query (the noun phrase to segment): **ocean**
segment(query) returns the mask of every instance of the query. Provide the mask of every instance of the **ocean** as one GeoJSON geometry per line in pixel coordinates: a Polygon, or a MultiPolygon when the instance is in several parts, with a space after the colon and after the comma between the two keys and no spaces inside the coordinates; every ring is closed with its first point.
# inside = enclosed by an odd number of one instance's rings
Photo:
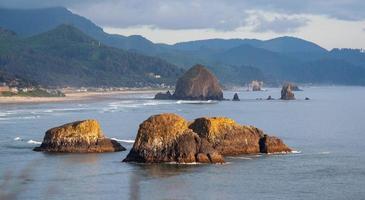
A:
{"type": "MultiPolygon", "coordinates": [[[[303,87],[304,91],[295,92],[297,101],[263,100],[270,95],[275,98],[280,98],[280,88],[269,88],[265,91],[257,92],[238,91],[241,101],[201,102],[154,100],[151,93],[118,95],[104,99],[84,101],[56,103],[0,105],[0,195],[9,194],[8,198],[29,199],[161,199],[281,199],[290,200],[303,199],[307,200],[365,199],[365,103],[365,87],[342,87],[303,87]],[[295,149],[294,153],[283,155],[244,155],[226,158],[227,164],[193,164],[189,165],[163,164],[137,164],[120,162],[125,158],[133,144],[140,123],[152,115],[161,113],[176,113],[190,120],[204,116],[227,116],[242,124],[253,125],[272,135],[280,137],[286,144],[295,149]],[[98,119],[106,136],[117,139],[128,150],[123,152],[96,154],[50,154],[31,151],[34,147],[39,145],[47,129],[70,122],[89,118],[98,119]],[[309,102],[303,99],[309,97],[309,102]]],[[[224,98],[232,98],[235,91],[225,91],[224,98]]]]}

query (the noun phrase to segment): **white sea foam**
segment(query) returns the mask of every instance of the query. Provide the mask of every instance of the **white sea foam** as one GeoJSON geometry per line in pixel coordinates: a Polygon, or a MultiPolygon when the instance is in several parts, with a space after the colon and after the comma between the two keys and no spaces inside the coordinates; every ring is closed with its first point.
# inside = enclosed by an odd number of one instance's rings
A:
{"type": "Polygon", "coordinates": [[[32,140],[28,140],[27,143],[30,144],[41,144],[42,142],[32,140]]]}
{"type": "Polygon", "coordinates": [[[15,137],[14,140],[17,141],[22,140],[21,137],[15,137]]]}
{"type": "Polygon", "coordinates": [[[117,142],[129,143],[133,143],[136,141],[132,140],[127,140],[129,139],[125,140],[116,138],[109,138],[112,140],[119,141],[117,142]]]}
{"type": "Polygon", "coordinates": [[[179,100],[175,102],[177,103],[175,104],[214,104],[219,102],[217,101],[209,100],[205,101],[193,100],[179,100]]]}
{"type": "Polygon", "coordinates": [[[205,163],[193,162],[189,163],[185,163],[171,162],[167,162],[163,164],[179,165],[198,165],[207,164],[205,163]]]}
{"type": "Polygon", "coordinates": [[[294,150],[290,153],[296,154],[300,154],[302,152],[300,151],[294,150]]]}
{"type": "Polygon", "coordinates": [[[231,156],[233,157],[229,157],[227,158],[235,159],[248,160],[252,160],[252,158],[251,157],[239,156],[231,156]]]}

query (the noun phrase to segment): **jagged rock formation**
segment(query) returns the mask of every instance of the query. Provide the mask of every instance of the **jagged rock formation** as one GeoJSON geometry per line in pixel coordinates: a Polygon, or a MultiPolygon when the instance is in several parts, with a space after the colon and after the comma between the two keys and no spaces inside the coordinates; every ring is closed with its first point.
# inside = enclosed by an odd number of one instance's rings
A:
{"type": "Polygon", "coordinates": [[[170,92],[170,91],[165,92],[167,93],[160,92],[155,95],[154,99],[164,100],[168,100],[173,98],[173,96],[170,92]]]}
{"type": "Polygon", "coordinates": [[[291,84],[284,84],[281,91],[281,99],[284,100],[295,100],[295,98],[294,93],[293,93],[291,88],[291,84]]]}
{"type": "MultiPolygon", "coordinates": [[[[217,78],[206,68],[202,65],[195,65],[186,72],[183,76],[179,78],[176,84],[176,88],[174,93],[170,99],[187,100],[223,100],[223,92],[217,78]]],[[[157,94],[154,99],[158,99],[162,96],[164,100],[168,95],[157,94]]]]}
{"type": "Polygon", "coordinates": [[[50,129],[46,132],[42,143],[40,147],[34,148],[34,151],[56,152],[73,153],[92,153],[111,152],[127,150],[116,141],[105,137],[100,127],[99,123],[95,120],[85,120],[83,121],[78,121],[70,123],[57,127],[50,129]]]}
{"type": "Polygon", "coordinates": [[[286,152],[291,152],[291,149],[287,146],[278,138],[265,135],[261,130],[251,126],[246,126],[240,125],[231,119],[222,117],[204,118],[199,118],[190,123],[183,118],[175,114],[161,114],[150,117],[140,125],[134,145],[127,157],[122,161],[127,162],[158,163],[163,162],[191,163],[191,162],[214,163],[220,163],[224,162],[223,156],[228,155],[265,153],[286,152]]]}
{"type": "Polygon", "coordinates": [[[240,101],[239,97],[237,93],[235,93],[233,97],[232,101],[240,101]]]}

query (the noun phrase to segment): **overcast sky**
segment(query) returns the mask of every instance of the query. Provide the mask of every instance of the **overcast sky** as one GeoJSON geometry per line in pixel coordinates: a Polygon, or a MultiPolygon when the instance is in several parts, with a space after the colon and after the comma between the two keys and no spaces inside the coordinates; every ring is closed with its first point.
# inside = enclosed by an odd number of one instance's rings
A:
{"type": "Polygon", "coordinates": [[[63,6],[80,15],[87,17],[108,32],[126,35],[139,34],[155,42],[172,43],[191,40],[214,38],[249,38],[268,39],[283,35],[295,36],[315,42],[328,49],[338,47],[365,48],[365,0],[241,0],[148,0],[56,0],[0,0],[0,7],[17,8],[33,8],[63,6]]]}

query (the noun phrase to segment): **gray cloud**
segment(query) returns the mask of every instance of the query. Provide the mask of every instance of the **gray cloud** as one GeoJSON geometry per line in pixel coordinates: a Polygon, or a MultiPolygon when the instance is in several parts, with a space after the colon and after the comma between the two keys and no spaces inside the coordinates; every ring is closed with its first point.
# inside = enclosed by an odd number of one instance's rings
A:
{"type": "Polygon", "coordinates": [[[307,24],[309,20],[305,18],[298,18],[300,17],[290,18],[286,16],[276,17],[272,19],[268,19],[263,16],[257,16],[254,25],[253,31],[256,32],[267,32],[271,31],[277,33],[284,33],[293,32],[297,30],[299,28],[306,25],[307,24]]]}
{"type": "Polygon", "coordinates": [[[145,25],[157,28],[174,29],[195,29],[210,28],[223,31],[227,31],[249,25],[248,20],[252,14],[251,10],[283,14],[283,17],[277,17],[273,19],[259,18],[255,25],[254,30],[260,32],[272,31],[281,33],[294,31],[298,28],[307,24],[306,18],[294,18],[285,16],[296,14],[305,14],[324,15],[333,18],[345,20],[361,20],[365,19],[365,0],[333,0],[329,1],[311,0],[303,0],[299,1],[289,0],[229,0],[225,1],[215,0],[77,0],[1,0],[0,7],[23,8],[33,8],[59,6],[64,6],[79,14],[87,17],[91,19],[101,26],[107,26],[123,28],[128,27],[145,25]]]}

